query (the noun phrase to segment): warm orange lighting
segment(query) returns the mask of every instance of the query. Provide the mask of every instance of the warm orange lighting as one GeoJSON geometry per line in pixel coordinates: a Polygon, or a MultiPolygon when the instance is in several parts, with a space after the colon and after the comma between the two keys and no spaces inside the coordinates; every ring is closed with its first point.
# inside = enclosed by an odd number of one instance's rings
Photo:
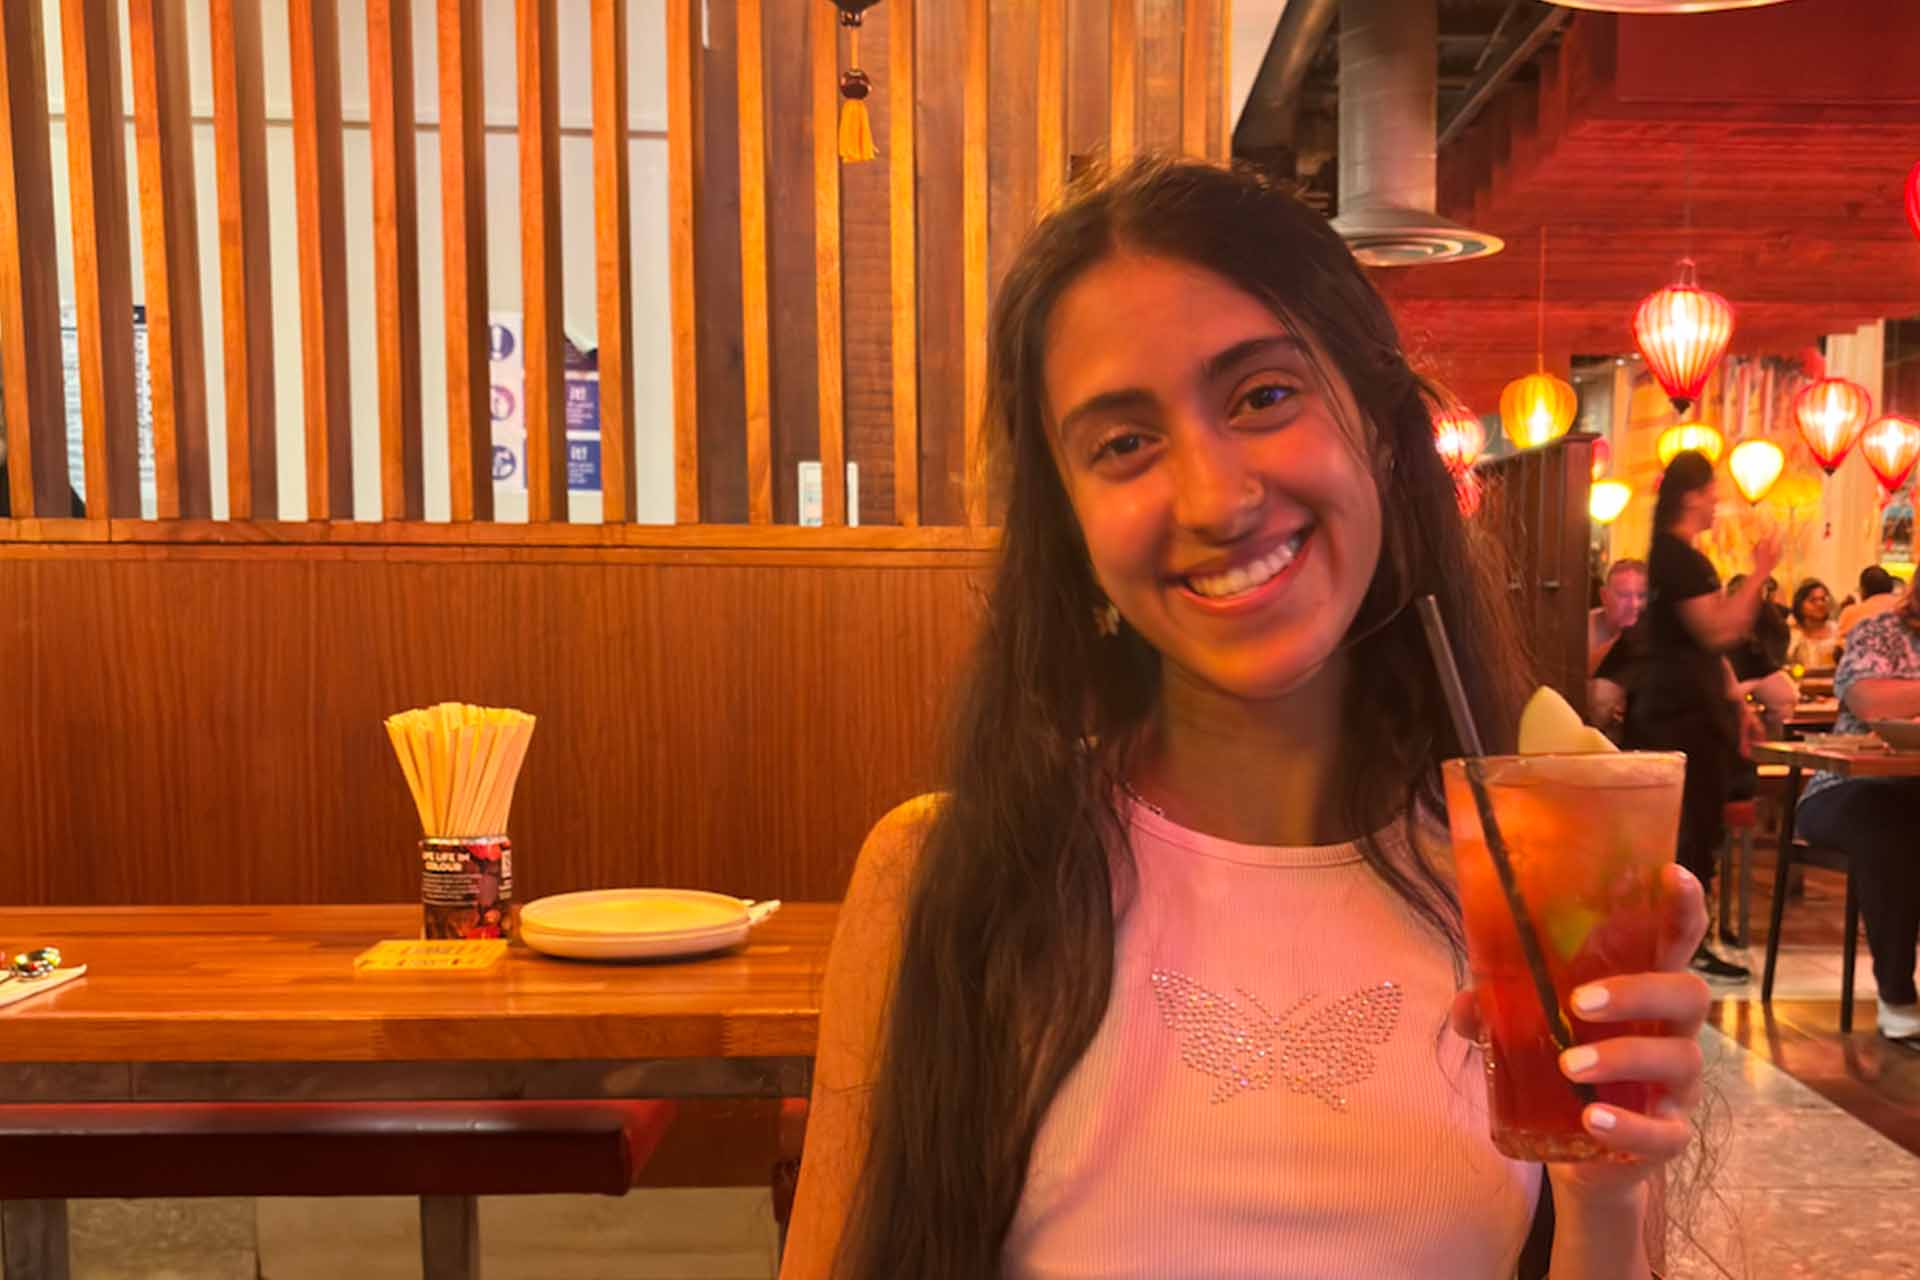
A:
{"type": "Polygon", "coordinates": [[[1592,519],[1602,525],[1609,525],[1621,515],[1631,498],[1632,492],[1628,485],[1618,480],[1601,480],[1591,486],[1589,498],[1589,511],[1592,519]]]}
{"type": "Polygon", "coordinates": [[[1724,440],[1720,432],[1711,425],[1700,422],[1685,422],[1666,429],[1656,441],[1656,452],[1663,469],[1680,453],[1691,450],[1704,454],[1710,463],[1717,464],[1724,449],[1724,440]]]}
{"type": "Polygon", "coordinates": [[[1611,450],[1609,442],[1602,437],[1593,441],[1591,478],[1596,481],[1605,475],[1611,464],[1611,450]]]}
{"type": "Polygon", "coordinates": [[[1865,389],[1846,379],[1826,377],[1815,381],[1801,391],[1794,401],[1794,412],[1802,435],[1819,464],[1829,475],[1833,474],[1855,442],[1871,415],[1873,398],[1865,389]]]}
{"type": "Polygon", "coordinates": [[[1647,366],[1678,411],[1684,413],[1698,398],[1713,370],[1727,350],[1733,327],[1733,309],[1723,296],[1697,287],[1692,260],[1681,260],[1679,281],[1647,296],[1638,307],[1632,325],[1635,340],[1647,366]]]}
{"type": "Polygon", "coordinates": [[[1504,431],[1517,448],[1532,448],[1547,444],[1567,432],[1577,411],[1577,397],[1572,386],[1563,380],[1545,372],[1538,372],[1510,382],[1501,394],[1500,415],[1504,431]]]}
{"type": "Polygon", "coordinates": [[[1486,441],[1485,431],[1478,417],[1465,408],[1456,405],[1435,418],[1435,446],[1449,472],[1458,477],[1472,467],[1484,449],[1486,441]]]}
{"type": "Polygon", "coordinates": [[[1861,435],[1859,442],[1862,453],[1886,494],[1890,497],[1899,489],[1920,459],[1920,422],[1897,415],[1888,415],[1871,424],[1861,435]]]}
{"type": "Polygon", "coordinates": [[[1905,202],[1908,220],[1916,236],[1920,236],[1920,163],[1916,163],[1908,177],[1905,189],[1905,202]]]}
{"type": "Polygon", "coordinates": [[[1772,489],[1782,475],[1785,464],[1785,452],[1770,440],[1750,439],[1736,445],[1729,456],[1729,470],[1739,491],[1749,503],[1757,505],[1772,489]]]}

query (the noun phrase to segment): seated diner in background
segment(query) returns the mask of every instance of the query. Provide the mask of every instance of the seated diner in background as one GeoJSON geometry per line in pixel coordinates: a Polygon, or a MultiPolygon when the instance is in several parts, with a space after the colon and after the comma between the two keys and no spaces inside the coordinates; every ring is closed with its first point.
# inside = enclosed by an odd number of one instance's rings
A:
{"type": "MultiPolygon", "coordinates": [[[[1797,809],[1797,832],[1806,841],[1846,851],[1865,926],[1878,993],[1878,1028],[1882,1035],[1920,1049],[1920,994],[1915,993],[1916,941],[1920,936],[1920,860],[1915,859],[1914,836],[1920,812],[1920,779],[1847,779],[1823,772],[1810,779],[1797,809]]],[[[1839,734],[1867,733],[1872,721],[1920,719],[1920,593],[1908,592],[1900,607],[1858,624],[1834,678],[1841,709],[1835,728],[1839,734]]]]}
{"type": "MultiPolygon", "coordinates": [[[[1740,698],[1751,702],[1758,709],[1766,737],[1778,739],[1784,735],[1786,721],[1800,701],[1800,689],[1784,666],[1789,639],[1785,610],[1771,599],[1778,587],[1774,578],[1768,576],[1763,587],[1761,602],[1752,627],[1744,640],[1726,655],[1740,698]]],[[[1748,576],[1740,573],[1728,580],[1728,596],[1737,595],[1748,576]]]]}
{"type": "Polygon", "coordinates": [[[1859,579],[1860,599],[1842,610],[1837,625],[1843,639],[1859,624],[1899,606],[1904,596],[1904,584],[1879,565],[1870,565],[1861,571],[1859,579]]]}
{"type": "Polygon", "coordinates": [[[1795,591],[1791,608],[1792,626],[1787,659],[1789,666],[1808,672],[1829,672],[1834,670],[1843,647],[1840,629],[1833,620],[1833,599],[1826,585],[1818,579],[1809,578],[1802,581],[1795,591]]]}
{"type": "Polygon", "coordinates": [[[1627,694],[1623,684],[1599,675],[1602,664],[1639,620],[1646,606],[1648,587],[1646,563],[1636,559],[1617,559],[1609,568],[1599,593],[1600,605],[1588,612],[1588,721],[1615,738],[1624,719],[1627,694]]]}
{"type": "Polygon", "coordinates": [[[1433,595],[1462,672],[1463,694],[1494,751],[1511,750],[1528,681],[1497,555],[1465,522],[1432,439],[1432,408],[1382,301],[1326,219],[1250,171],[1148,159],[1082,187],[1033,231],[1006,276],[991,322],[988,427],[1011,473],[999,561],[962,698],[945,791],[886,816],[860,851],[825,977],[812,1107],[784,1280],[1051,1280],[1068,1276],[1544,1277],[1548,1235],[1554,1276],[1644,1280],[1649,1178],[1690,1145],[1707,990],[1684,966],[1706,925],[1700,885],[1676,867],[1661,875],[1659,970],[1596,980],[1571,996],[1586,1018],[1654,1023],[1661,1033],[1589,1043],[1559,1061],[1572,1081],[1658,1081],[1653,1111],[1593,1102],[1577,1113],[1595,1143],[1624,1161],[1540,1165],[1506,1159],[1492,1144],[1475,992],[1462,989],[1463,951],[1439,766],[1463,751],[1413,601],[1433,595]]]}

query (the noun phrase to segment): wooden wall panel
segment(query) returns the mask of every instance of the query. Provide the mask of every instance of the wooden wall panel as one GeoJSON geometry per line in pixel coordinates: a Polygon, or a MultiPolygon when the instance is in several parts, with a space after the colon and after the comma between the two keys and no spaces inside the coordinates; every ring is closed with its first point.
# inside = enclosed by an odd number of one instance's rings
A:
{"type": "Polygon", "coordinates": [[[40,5],[0,5],[0,394],[0,421],[5,421],[9,446],[10,506],[15,518],[69,515],[69,508],[57,263],[45,249],[55,238],[43,20],[40,5]]]}
{"type": "Polygon", "coordinates": [[[235,520],[272,519],[278,514],[277,434],[271,317],[273,313],[269,213],[267,190],[264,89],[259,8],[252,0],[212,0],[211,41],[217,197],[220,230],[228,504],[229,516],[235,520]]]}
{"type": "Polygon", "coordinates": [[[379,720],[395,710],[449,698],[525,708],[540,717],[510,829],[522,899],[573,888],[669,882],[787,900],[838,898],[864,831],[893,803],[935,785],[942,699],[968,647],[987,555],[973,551],[928,557],[434,549],[137,548],[0,548],[0,598],[34,601],[29,613],[0,622],[0,667],[29,677],[0,683],[0,710],[32,749],[28,768],[0,771],[0,873],[15,903],[409,901],[417,892],[417,822],[379,720]],[[452,625],[486,599],[511,626],[452,625]]]}
{"type": "Polygon", "coordinates": [[[437,38],[440,120],[441,193],[447,357],[447,402],[450,514],[453,521],[488,521],[493,517],[490,350],[486,218],[485,133],[480,0],[437,0],[437,38]]]}
{"type": "Polygon", "coordinates": [[[633,351],[630,147],[628,132],[628,25],[626,0],[593,0],[594,197],[596,238],[596,295],[603,520],[610,524],[634,520],[638,505],[637,472],[632,451],[635,437],[633,351]]]}
{"type": "Polygon", "coordinates": [[[699,2],[694,4],[695,37],[701,40],[697,72],[699,134],[694,150],[694,249],[699,318],[696,336],[696,400],[699,414],[697,454],[700,519],[711,524],[748,522],[745,377],[743,339],[739,98],[737,83],[737,12],[735,0],[708,0],[702,33],[699,2]]]}
{"type": "Polygon", "coordinates": [[[737,0],[736,51],[739,145],[739,180],[743,380],[744,384],[748,518],[754,524],[767,524],[773,519],[769,275],[766,103],[767,57],[764,30],[763,0],[737,0]]]}
{"type": "Polygon", "coordinates": [[[424,518],[419,249],[411,0],[367,0],[369,119],[374,200],[375,298],[380,426],[381,507],[383,520],[418,520],[424,518]]]}
{"type": "Polygon", "coordinates": [[[307,510],[309,518],[351,519],[353,512],[352,453],[349,369],[339,43],[337,0],[289,0],[288,18],[296,179],[303,396],[305,416],[307,510]]]}
{"type": "Polygon", "coordinates": [[[967,5],[950,0],[916,5],[916,128],[917,194],[916,228],[918,340],[918,421],[920,441],[920,519],[927,524],[964,523],[963,495],[966,369],[965,183],[963,171],[965,83],[955,66],[956,54],[966,49],[967,5]]]}
{"type": "Polygon", "coordinates": [[[985,398],[989,284],[989,193],[990,57],[991,41],[989,0],[967,0],[965,22],[966,53],[963,98],[962,218],[963,248],[962,332],[963,336],[962,506],[965,523],[976,527],[986,523],[988,482],[983,429],[985,398]]]}
{"type": "Polygon", "coordinates": [[[202,320],[196,180],[194,172],[186,9],[166,0],[129,0],[129,42],[136,128],[157,516],[162,519],[211,515],[211,479],[207,445],[206,366],[202,320]]]}
{"type": "Polygon", "coordinates": [[[1067,40],[1067,140],[1070,173],[1077,174],[1106,153],[1110,120],[1109,83],[1112,59],[1110,44],[1111,0],[1068,0],[1067,40]]]}
{"type": "Polygon", "coordinates": [[[806,40],[811,150],[814,192],[813,205],[815,312],[813,329],[816,355],[818,457],[822,468],[822,520],[827,526],[846,523],[844,334],[845,322],[841,212],[841,169],[837,149],[838,24],[835,11],[826,5],[810,5],[806,40]]]}
{"type": "Polygon", "coordinates": [[[696,276],[696,144],[704,135],[700,74],[704,66],[702,35],[693,0],[666,0],[667,23],[670,272],[674,408],[675,506],[678,523],[697,523],[702,517],[699,456],[699,306],[696,276]]]}
{"type": "Polygon", "coordinates": [[[1108,124],[1107,148],[1110,161],[1116,167],[1122,166],[1134,156],[1140,145],[1139,122],[1140,0],[1111,0],[1109,25],[1108,124]]]}
{"type": "Polygon", "coordinates": [[[891,344],[893,463],[894,520],[903,526],[922,523],[922,447],[919,345],[919,283],[918,96],[917,92],[918,24],[916,0],[895,5],[889,17],[889,164],[891,344]]]}
{"type": "Polygon", "coordinates": [[[137,465],[136,392],[133,369],[132,291],[118,21],[114,6],[89,0],[62,0],[62,22],[81,411],[87,515],[95,519],[138,515],[140,506],[137,465]]]}
{"type": "MultiPolygon", "coordinates": [[[[814,147],[816,112],[811,36],[816,10],[834,16],[830,4],[781,5],[766,5],[763,14],[765,48],[780,52],[768,58],[765,81],[766,274],[770,381],[770,488],[772,520],[792,524],[798,521],[798,464],[819,458],[820,379],[817,212],[819,168],[814,147]]],[[[824,172],[837,186],[837,138],[831,131],[825,141],[832,164],[824,172]]]]}
{"type": "Polygon", "coordinates": [[[557,0],[517,0],[518,134],[520,166],[521,253],[524,334],[527,509],[530,522],[567,521],[569,512],[564,387],[564,299],[562,275],[557,0]]]}

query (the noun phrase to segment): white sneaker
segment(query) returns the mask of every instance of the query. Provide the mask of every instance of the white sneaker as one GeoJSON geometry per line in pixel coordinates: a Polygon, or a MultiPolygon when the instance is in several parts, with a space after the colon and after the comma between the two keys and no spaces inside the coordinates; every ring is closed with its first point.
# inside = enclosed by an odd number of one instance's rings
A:
{"type": "Polygon", "coordinates": [[[1878,1028],[1881,1035],[1891,1040],[1910,1041],[1920,1040],[1920,1003],[1893,1006],[1881,998],[1878,1002],[1878,1028]]]}

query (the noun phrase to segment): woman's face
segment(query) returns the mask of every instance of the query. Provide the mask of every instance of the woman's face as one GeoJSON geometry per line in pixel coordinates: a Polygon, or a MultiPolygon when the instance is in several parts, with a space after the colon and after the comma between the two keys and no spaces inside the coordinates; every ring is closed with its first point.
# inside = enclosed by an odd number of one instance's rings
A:
{"type": "Polygon", "coordinates": [[[1806,596],[1803,603],[1803,615],[1808,624],[1817,624],[1826,622],[1830,618],[1832,604],[1831,597],[1825,588],[1817,588],[1806,596]]]}
{"type": "Polygon", "coordinates": [[[1717,481],[1685,494],[1683,516],[1689,525],[1704,531],[1712,527],[1715,517],[1719,499],[1717,481]]]}
{"type": "Polygon", "coordinates": [[[1097,582],[1124,618],[1168,661],[1215,688],[1249,699],[1285,694],[1325,664],[1352,623],[1375,571],[1381,547],[1381,506],[1358,436],[1360,415],[1345,384],[1325,385],[1302,344],[1264,305],[1220,276],[1177,260],[1122,253],[1091,268],[1064,293],[1051,319],[1045,357],[1046,392],[1056,460],[1085,538],[1097,582]]]}

